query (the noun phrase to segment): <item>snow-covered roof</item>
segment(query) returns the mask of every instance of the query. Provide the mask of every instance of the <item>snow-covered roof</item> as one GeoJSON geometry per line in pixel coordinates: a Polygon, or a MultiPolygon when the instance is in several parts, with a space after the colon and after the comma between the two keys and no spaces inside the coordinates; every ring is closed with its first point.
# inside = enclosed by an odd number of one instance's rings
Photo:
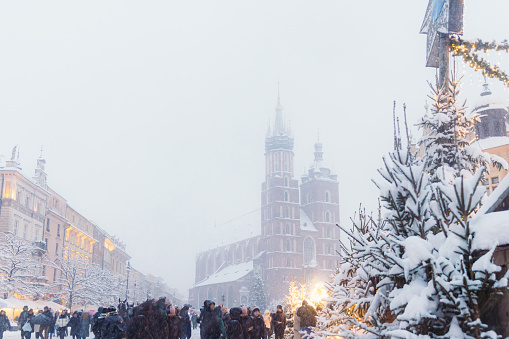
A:
{"type": "Polygon", "coordinates": [[[471,225],[472,229],[475,233],[473,244],[474,249],[479,250],[490,250],[495,244],[502,245],[509,244],[509,211],[492,212],[509,193],[509,176],[506,176],[500,183],[490,196],[486,200],[473,219],[471,225]]]}
{"type": "Polygon", "coordinates": [[[509,137],[489,137],[491,138],[482,139],[477,141],[473,143],[473,145],[478,144],[482,150],[486,150],[489,149],[506,145],[509,145],[509,137]]]}
{"type": "Polygon", "coordinates": [[[473,110],[473,112],[481,112],[485,110],[492,109],[503,109],[507,111],[507,107],[509,103],[508,101],[498,97],[491,94],[489,95],[485,95],[480,97],[475,103],[473,110]]]}
{"type": "Polygon", "coordinates": [[[231,265],[226,267],[220,271],[210,276],[206,279],[196,284],[194,287],[198,287],[216,284],[231,282],[238,280],[242,278],[248,274],[253,271],[253,261],[247,262],[235,265],[231,265]]]}
{"type": "Polygon", "coordinates": [[[315,232],[319,231],[314,227],[313,223],[309,217],[303,209],[301,207],[300,212],[300,224],[301,230],[306,231],[310,231],[315,232]]]}

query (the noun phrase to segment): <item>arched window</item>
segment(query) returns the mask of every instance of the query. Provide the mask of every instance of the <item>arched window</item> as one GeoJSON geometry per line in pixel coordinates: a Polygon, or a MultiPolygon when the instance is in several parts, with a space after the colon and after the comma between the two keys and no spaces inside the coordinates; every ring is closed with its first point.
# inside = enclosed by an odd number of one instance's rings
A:
{"type": "Polygon", "coordinates": [[[289,201],[289,195],[287,191],[285,191],[284,194],[284,201],[287,201],[285,202],[289,201]]]}
{"type": "Polygon", "coordinates": [[[284,180],[284,184],[287,188],[289,185],[289,180],[287,176],[285,176],[284,180]]]}
{"type": "Polygon", "coordinates": [[[308,265],[313,261],[316,259],[316,251],[315,244],[312,238],[308,237],[304,240],[303,248],[304,264],[304,265],[308,265]]]}
{"type": "Polygon", "coordinates": [[[327,210],[325,213],[325,222],[330,222],[330,214],[327,210]]]}
{"type": "Polygon", "coordinates": [[[290,240],[287,239],[286,242],[286,250],[287,252],[291,252],[292,251],[291,247],[291,243],[290,240]]]}
{"type": "Polygon", "coordinates": [[[289,209],[290,208],[286,207],[285,206],[284,215],[285,218],[289,218],[289,209]]]}
{"type": "Polygon", "coordinates": [[[327,190],[325,193],[325,202],[330,202],[330,194],[327,190]]]}
{"type": "Polygon", "coordinates": [[[291,234],[291,228],[289,223],[286,223],[285,228],[285,234],[291,234]]]}
{"type": "Polygon", "coordinates": [[[326,227],[326,238],[331,238],[331,229],[330,227],[326,227]]]}

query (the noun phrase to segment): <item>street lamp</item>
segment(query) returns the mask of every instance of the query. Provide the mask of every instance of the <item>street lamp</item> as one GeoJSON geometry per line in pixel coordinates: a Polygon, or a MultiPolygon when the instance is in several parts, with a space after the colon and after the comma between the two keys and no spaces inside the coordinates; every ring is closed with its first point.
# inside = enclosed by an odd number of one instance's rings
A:
{"type": "Polygon", "coordinates": [[[129,277],[131,266],[130,268],[130,263],[128,260],[127,265],[127,270],[126,268],[127,274],[126,291],[126,299],[125,297],[126,301],[127,301],[129,293],[129,277]]]}

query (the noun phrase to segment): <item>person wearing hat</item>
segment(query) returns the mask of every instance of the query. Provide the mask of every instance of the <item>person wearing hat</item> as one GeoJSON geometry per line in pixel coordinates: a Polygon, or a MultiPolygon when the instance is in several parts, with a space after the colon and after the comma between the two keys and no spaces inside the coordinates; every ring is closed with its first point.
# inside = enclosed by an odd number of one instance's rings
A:
{"type": "Polygon", "coordinates": [[[252,316],[252,322],[253,328],[251,336],[251,339],[260,339],[264,338],[265,332],[265,326],[263,317],[261,316],[261,312],[259,308],[258,309],[257,307],[253,309],[252,316]]]}
{"type": "MultiPolygon", "coordinates": [[[[22,339],[26,338],[27,331],[25,331],[23,330],[23,326],[27,323],[28,319],[28,306],[23,306],[23,310],[20,315],[18,321],[18,328],[21,332],[21,337],[22,339]]],[[[27,333],[31,336],[30,332],[27,333]]]]}
{"type": "Polygon", "coordinates": [[[283,313],[283,309],[282,305],[278,305],[277,307],[277,311],[271,315],[271,318],[274,331],[275,335],[275,339],[283,339],[286,326],[286,316],[284,312],[283,313]]]}
{"type": "Polygon", "coordinates": [[[10,322],[4,310],[1,310],[0,313],[0,339],[2,339],[4,331],[11,330],[11,327],[10,322]]]}
{"type": "Polygon", "coordinates": [[[43,318],[43,322],[40,324],[39,333],[39,337],[43,339],[48,339],[48,336],[49,328],[52,322],[53,316],[50,311],[47,305],[46,307],[45,305],[43,313],[42,311],[43,318]]]}

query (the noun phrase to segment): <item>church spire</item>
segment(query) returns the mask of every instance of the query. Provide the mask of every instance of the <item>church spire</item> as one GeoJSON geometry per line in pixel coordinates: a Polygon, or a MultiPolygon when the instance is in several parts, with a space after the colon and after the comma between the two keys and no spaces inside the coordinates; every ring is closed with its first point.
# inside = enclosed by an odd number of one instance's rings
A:
{"type": "Polygon", "coordinates": [[[278,93],[277,104],[275,107],[276,115],[275,124],[274,128],[273,133],[274,136],[283,135],[287,135],[287,132],[284,125],[282,112],[283,108],[280,101],[280,94],[279,81],[278,83],[278,93]]]}

